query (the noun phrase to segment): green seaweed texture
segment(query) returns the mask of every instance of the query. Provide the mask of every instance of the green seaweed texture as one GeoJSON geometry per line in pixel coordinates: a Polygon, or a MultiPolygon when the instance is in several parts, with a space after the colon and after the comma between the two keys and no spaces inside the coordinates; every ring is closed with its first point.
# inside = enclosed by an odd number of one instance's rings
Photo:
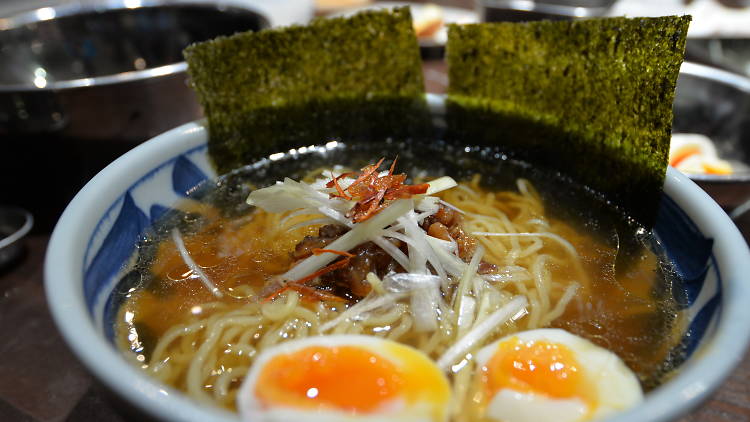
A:
{"type": "Polygon", "coordinates": [[[690,16],[653,18],[615,18],[550,22],[474,24],[450,27],[447,54],[450,81],[448,111],[449,127],[455,137],[463,137],[479,143],[501,143],[517,156],[560,171],[604,194],[618,204],[636,212],[636,216],[647,223],[652,219],[666,172],[672,120],[672,102],[677,78],[683,57],[690,16]]]}
{"type": "Polygon", "coordinates": [[[218,170],[226,172],[281,148],[319,143],[333,137],[368,136],[379,138],[388,135],[388,128],[402,128],[405,132],[424,129],[429,121],[424,102],[424,87],[418,43],[414,33],[408,8],[399,8],[392,11],[365,12],[348,18],[319,19],[309,25],[236,34],[193,45],[184,50],[190,78],[207,117],[210,131],[209,152],[218,170]]]}

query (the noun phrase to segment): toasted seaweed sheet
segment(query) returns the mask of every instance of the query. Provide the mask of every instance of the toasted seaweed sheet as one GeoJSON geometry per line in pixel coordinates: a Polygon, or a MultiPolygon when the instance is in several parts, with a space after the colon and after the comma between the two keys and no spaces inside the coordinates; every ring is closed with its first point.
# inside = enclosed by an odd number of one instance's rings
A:
{"type": "Polygon", "coordinates": [[[645,224],[650,224],[660,196],[668,160],[674,90],[683,56],[690,16],[653,18],[614,18],[573,21],[476,24],[450,27],[447,48],[450,84],[449,88],[448,123],[452,135],[481,143],[503,143],[513,154],[538,164],[554,168],[593,188],[627,209],[645,224]]]}
{"type": "Polygon", "coordinates": [[[210,130],[209,152],[218,170],[223,173],[250,162],[253,158],[287,147],[322,143],[328,138],[350,136],[353,130],[379,138],[388,127],[422,131],[430,123],[424,102],[424,88],[418,42],[414,33],[408,8],[399,8],[392,11],[374,11],[361,13],[348,18],[320,19],[308,25],[238,34],[188,46],[184,52],[191,81],[207,116],[210,130]]]}

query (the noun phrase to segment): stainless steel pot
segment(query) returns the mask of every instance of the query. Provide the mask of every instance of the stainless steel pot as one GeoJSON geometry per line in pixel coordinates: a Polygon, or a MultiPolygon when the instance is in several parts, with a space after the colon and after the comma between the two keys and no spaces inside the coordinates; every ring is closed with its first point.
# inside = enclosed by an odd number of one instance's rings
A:
{"type": "Polygon", "coordinates": [[[198,118],[203,114],[188,83],[181,50],[191,43],[246,30],[258,30],[269,26],[268,19],[257,11],[238,2],[199,0],[193,1],[97,0],[84,3],[42,8],[0,20],[0,149],[1,192],[37,216],[38,230],[49,230],[64,206],[89,178],[114,159],[139,143],[178,125],[198,118]]]}

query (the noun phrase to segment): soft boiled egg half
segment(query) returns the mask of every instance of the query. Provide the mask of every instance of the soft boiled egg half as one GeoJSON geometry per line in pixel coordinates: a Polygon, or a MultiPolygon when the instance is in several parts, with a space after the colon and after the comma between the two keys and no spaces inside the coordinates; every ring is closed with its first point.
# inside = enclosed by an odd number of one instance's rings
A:
{"type": "Polygon", "coordinates": [[[488,420],[507,422],[529,422],[544,421],[567,422],[596,420],[633,406],[642,400],[643,394],[637,378],[616,355],[582,338],[559,329],[537,329],[509,335],[480,350],[476,355],[478,366],[476,377],[484,408],[484,417],[488,420]]]}
{"type": "Polygon", "coordinates": [[[332,335],[306,338],[283,343],[261,353],[250,370],[238,394],[238,407],[243,421],[369,421],[381,420],[406,421],[447,421],[451,391],[447,378],[429,357],[414,348],[378,337],[357,335],[332,335]]]}

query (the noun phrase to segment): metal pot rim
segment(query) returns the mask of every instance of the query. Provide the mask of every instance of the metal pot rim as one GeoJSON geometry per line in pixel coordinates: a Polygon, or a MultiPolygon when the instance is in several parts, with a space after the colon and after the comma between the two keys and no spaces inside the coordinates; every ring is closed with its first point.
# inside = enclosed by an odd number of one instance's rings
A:
{"type": "Polygon", "coordinates": [[[738,89],[746,93],[750,93],[750,78],[714,67],[697,63],[684,61],[680,69],[680,74],[690,75],[695,77],[713,80],[730,86],[738,89]]]}
{"type": "MultiPolygon", "coordinates": [[[[729,86],[750,95],[750,78],[710,66],[691,62],[684,62],[681,67],[680,71],[680,75],[686,75],[702,79],[711,80],[729,86]]],[[[746,183],[750,182],[750,173],[744,172],[740,172],[727,175],[693,174],[686,175],[692,180],[705,185],[716,185],[742,183],[746,183]]]]}

